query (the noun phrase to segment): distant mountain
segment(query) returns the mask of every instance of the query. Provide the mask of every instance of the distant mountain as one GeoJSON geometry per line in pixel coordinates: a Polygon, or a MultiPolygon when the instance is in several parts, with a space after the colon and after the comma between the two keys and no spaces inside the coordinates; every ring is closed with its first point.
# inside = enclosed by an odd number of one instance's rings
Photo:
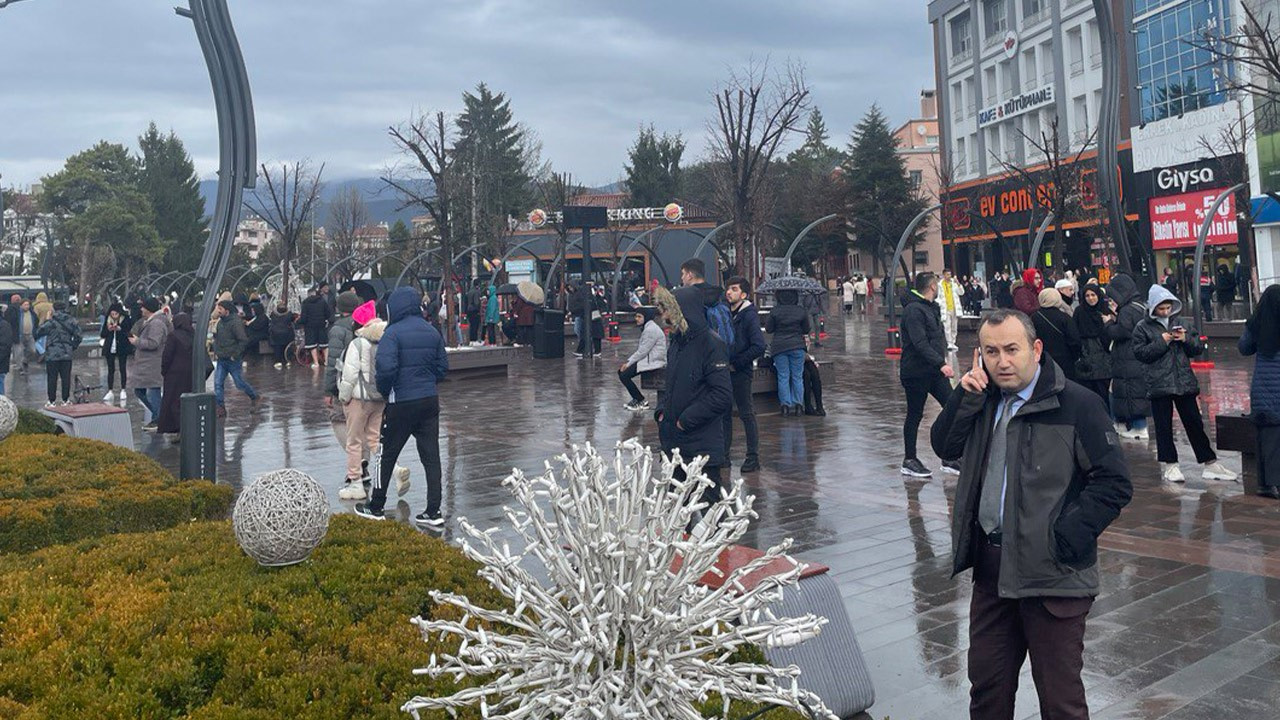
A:
{"type": "MultiPolygon", "coordinates": [[[[386,222],[390,225],[401,219],[406,225],[410,224],[412,217],[424,213],[425,209],[417,208],[398,209],[401,203],[397,195],[379,178],[359,178],[339,181],[326,182],[321,193],[321,198],[315,209],[316,224],[323,226],[328,219],[328,203],[341,193],[352,187],[358,189],[364,198],[372,223],[386,222]]],[[[200,183],[199,188],[205,203],[205,212],[207,216],[212,215],[216,200],[217,180],[207,180],[200,183]]],[[[251,192],[265,192],[265,187],[260,183],[258,188],[251,192]]]]}

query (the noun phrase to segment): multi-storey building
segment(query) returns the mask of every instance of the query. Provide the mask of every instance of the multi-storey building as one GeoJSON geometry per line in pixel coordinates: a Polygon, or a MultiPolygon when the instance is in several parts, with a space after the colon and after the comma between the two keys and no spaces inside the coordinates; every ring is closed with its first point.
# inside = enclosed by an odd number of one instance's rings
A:
{"type": "Polygon", "coordinates": [[[258,260],[262,250],[269,242],[278,237],[276,233],[264,219],[255,215],[251,215],[242,219],[237,227],[234,244],[247,246],[249,250],[249,255],[252,260],[258,260]]]}
{"type": "MultiPolygon", "coordinates": [[[[931,205],[937,202],[941,161],[939,153],[939,133],[936,94],[934,90],[923,90],[921,94],[921,108],[920,115],[905,122],[895,130],[894,135],[898,142],[898,153],[902,158],[909,178],[914,189],[931,205]]],[[[943,270],[944,264],[940,224],[935,220],[926,226],[923,242],[917,246],[913,260],[916,267],[937,272],[943,270]]]]}

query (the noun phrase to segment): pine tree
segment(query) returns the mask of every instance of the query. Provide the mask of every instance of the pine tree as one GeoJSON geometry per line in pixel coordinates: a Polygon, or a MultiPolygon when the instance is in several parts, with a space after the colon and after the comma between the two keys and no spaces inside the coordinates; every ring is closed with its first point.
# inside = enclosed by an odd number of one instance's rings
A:
{"type": "Polygon", "coordinates": [[[658,136],[650,124],[641,128],[635,143],[629,151],[629,163],[626,167],[626,186],[630,195],[630,202],[633,207],[660,207],[674,200],[682,192],[682,173],[680,165],[685,143],[679,134],[658,136]]]}
{"type": "Polygon", "coordinates": [[[828,172],[838,166],[843,159],[839,150],[828,144],[830,137],[821,111],[816,107],[811,111],[805,133],[805,142],[788,156],[788,163],[806,163],[813,166],[817,170],[828,172]]]}
{"type": "Polygon", "coordinates": [[[497,248],[497,239],[505,233],[507,216],[526,212],[531,176],[529,165],[530,145],[526,130],[515,123],[509,99],[502,93],[494,93],[482,82],[474,91],[463,94],[464,110],[457,119],[458,137],[454,150],[456,165],[460,172],[456,189],[459,203],[455,210],[461,232],[458,237],[467,245],[482,243],[493,249],[497,248]]]}
{"type": "Polygon", "coordinates": [[[411,231],[402,219],[397,219],[391,227],[389,231],[389,242],[394,246],[402,246],[411,239],[411,231]]]}
{"type": "MultiPolygon", "coordinates": [[[[925,207],[924,201],[912,187],[902,157],[897,153],[898,139],[893,135],[886,118],[877,106],[873,106],[853,132],[843,171],[845,182],[845,208],[849,229],[856,237],[857,245],[873,253],[887,265],[902,229],[925,207]]],[[[912,248],[922,238],[923,224],[912,243],[912,248]]]]}
{"type": "Polygon", "coordinates": [[[199,190],[199,182],[193,162],[180,139],[172,132],[166,135],[160,134],[154,121],[138,140],[142,156],[141,188],[149,198],[155,213],[157,230],[164,253],[162,270],[194,270],[199,263],[207,237],[207,222],[204,216],[204,202],[199,190]]]}

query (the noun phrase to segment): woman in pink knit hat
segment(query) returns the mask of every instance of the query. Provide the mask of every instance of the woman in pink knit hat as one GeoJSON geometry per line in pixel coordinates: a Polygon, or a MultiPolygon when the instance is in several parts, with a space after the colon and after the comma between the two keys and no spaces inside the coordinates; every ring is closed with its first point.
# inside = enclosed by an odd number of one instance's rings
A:
{"type": "MultiPolygon", "coordinates": [[[[351,316],[357,326],[356,337],[347,349],[342,360],[338,385],[339,399],[344,408],[346,419],[346,438],[347,466],[344,486],[339,492],[339,498],[349,500],[360,500],[367,496],[363,481],[367,474],[367,464],[378,448],[385,399],[379,394],[375,379],[377,346],[388,324],[378,317],[374,301],[368,301],[355,309],[351,316]]],[[[409,484],[409,470],[398,465],[394,472],[398,482],[398,493],[403,495],[409,484]]]]}

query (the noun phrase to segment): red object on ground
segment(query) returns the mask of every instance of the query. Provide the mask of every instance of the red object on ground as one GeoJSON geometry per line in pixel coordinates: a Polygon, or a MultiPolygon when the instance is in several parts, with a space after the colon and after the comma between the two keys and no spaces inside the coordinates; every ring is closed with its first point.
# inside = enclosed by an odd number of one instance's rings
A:
{"type": "Polygon", "coordinates": [[[1198,370],[1213,369],[1216,364],[1212,361],[1192,361],[1190,365],[1193,370],[1198,370]]]}
{"type": "Polygon", "coordinates": [[[890,347],[885,349],[884,354],[894,356],[899,356],[903,353],[901,348],[890,347]]]}
{"type": "MultiPolygon", "coordinates": [[[[723,550],[714,566],[716,571],[708,571],[698,580],[699,584],[715,590],[723,587],[725,580],[731,573],[764,555],[763,551],[746,546],[734,545],[723,550]]],[[[755,588],[760,582],[774,575],[790,570],[794,565],[785,558],[778,558],[769,564],[746,576],[742,582],[742,592],[748,592],[755,588]]],[[[829,568],[825,565],[801,562],[801,579],[823,574],[829,572],[829,568]]],[[[672,565],[673,572],[680,568],[683,559],[677,556],[672,565]]]]}

